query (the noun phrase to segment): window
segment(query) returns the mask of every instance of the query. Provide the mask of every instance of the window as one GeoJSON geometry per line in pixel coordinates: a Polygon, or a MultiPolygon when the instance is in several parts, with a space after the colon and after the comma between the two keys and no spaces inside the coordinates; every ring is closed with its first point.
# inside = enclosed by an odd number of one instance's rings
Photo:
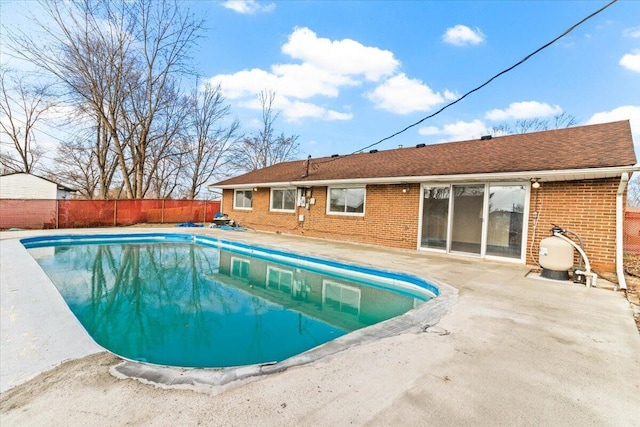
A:
{"type": "Polygon", "coordinates": [[[267,287],[276,289],[280,291],[288,294],[292,293],[293,273],[290,271],[271,266],[267,266],[267,276],[266,285],[267,287]]]}
{"type": "Polygon", "coordinates": [[[354,215],[364,216],[365,194],[365,187],[351,187],[345,188],[331,187],[328,189],[329,193],[329,203],[327,213],[335,214],[354,215]]]}
{"type": "Polygon", "coordinates": [[[246,190],[234,190],[234,209],[252,209],[252,197],[253,193],[251,189],[246,190]]]}
{"type": "Polygon", "coordinates": [[[293,212],[295,211],[296,193],[296,188],[289,188],[285,189],[271,189],[271,211],[280,211],[293,212]]]}
{"type": "Polygon", "coordinates": [[[249,271],[250,263],[248,260],[232,257],[231,260],[231,277],[240,278],[240,279],[249,280],[249,271]]]}

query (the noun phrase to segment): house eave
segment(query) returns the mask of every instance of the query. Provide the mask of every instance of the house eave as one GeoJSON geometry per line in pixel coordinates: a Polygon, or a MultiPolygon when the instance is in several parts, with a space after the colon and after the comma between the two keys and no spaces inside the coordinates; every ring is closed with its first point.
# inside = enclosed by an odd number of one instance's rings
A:
{"type": "Polygon", "coordinates": [[[211,184],[207,188],[230,189],[284,187],[310,187],[344,185],[375,185],[435,182],[441,183],[485,181],[528,181],[536,177],[540,182],[569,181],[618,177],[625,172],[630,173],[640,170],[640,164],[630,166],[558,170],[548,170],[468,174],[436,175],[389,177],[364,178],[292,181],[286,182],[263,182],[221,185],[211,184]]]}

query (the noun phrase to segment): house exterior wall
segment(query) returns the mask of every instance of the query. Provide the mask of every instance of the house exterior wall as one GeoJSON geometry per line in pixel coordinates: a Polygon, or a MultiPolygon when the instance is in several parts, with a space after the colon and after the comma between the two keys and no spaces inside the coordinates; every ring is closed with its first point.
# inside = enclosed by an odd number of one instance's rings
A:
{"type": "MultiPolygon", "coordinates": [[[[310,189],[316,203],[308,208],[297,207],[295,213],[269,212],[270,191],[267,187],[253,193],[253,207],[251,211],[233,209],[233,190],[224,190],[223,211],[242,225],[260,230],[325,238],[408,249],[416,249],[418,240],[420,208],[420,184],[405,185],[367,185],[365,216],[326,215],[327,187],[315,187],[310,189]],[[303,223],[297,220],[300,214],[305,216],[303,223]]],[[[577,233],[583,240],[586,253],[594,270],[600,273],[615,271],[616,192],[619,184],[619,178],[556,182],[545,182],[539,189],[530,191],[530,207],[526,247],[526,264],[536,265],[540,240],[551,235],[552,223],[577,233]]]]}
{"type": "MultiPolygon", "coordinates": [[[[532,189],[530,196],[530,209],[527,245],[527,264],[533,265],[537,263],[540,240],[551,235],[550,230],[554,224],[577,233],[582,238],[585,248],[585,252],[590,261],[593,270],[600,273],[615,271],[616,194],[621,178],[604,179],[558,182],[544,182],[538,190],[532,189]],[[536,211],[539,218],[535,230],[536,211]],[[535,243],[530,251],[532,239],[535,243]]],[[[578,262],[577,256],[575,260],[576,266],[578,262]]]]}
{"type": "Polygon", "coordinates": [[[0,198],[5,199],[58,199],[58,194],[57,185],[54,183],[33,175],[21,173],[23,174],[13,174],[0,177],[0,198]]]}
{"type": "Polygon", "coordinates": [[[327,197],[327,187],[311,187],[311,196],[316,202],[308,208],[298,206],[295,213],[269,212],[270,189],[260,188],[253,192],[253,206],[252,211],[233,209],[233,190],[224,190],[223,201],[223,212],[242,225],[260,230],[293,234],[380,245],[399,248],[415,249],[417,244],[418,222],[420,195],[420,184],[406,185],[366,185],[365,216],[328,215],[326,211],[327,197]],[[304,221],[298,222],[298,215],[304,215],[304,221]],[[402,191],[406,188],[407,192],[402,191]]]}

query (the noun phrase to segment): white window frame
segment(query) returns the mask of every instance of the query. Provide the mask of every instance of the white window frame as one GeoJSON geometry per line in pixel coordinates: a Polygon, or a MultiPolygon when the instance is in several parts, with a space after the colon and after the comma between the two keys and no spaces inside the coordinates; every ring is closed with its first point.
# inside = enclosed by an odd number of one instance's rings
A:
{"type": "MultiPolygon", "coordinates": [[[[230,267],[230,271],[229,272],[230,276],[238,279],[247,280],[248,282],[250,275],[250,262],[248,259],[233,257],[231,257],[230,267]],[[247,277],[243,277],[242,275],[238,275],[234,274],[234,264],[238,264],[238,263],[242,265],[244,264],[248,265],[247,272],[247,277]]],[[[242,271],[242,268],[240,268],[240,271],[242,271]]]]}
{"type": "MultiPolygon", "coordinates": [[[[270,197],[270,201],[269,205],[270,207],[270,211],[274,212],[278,212],[295,213],[296,209],[297,202],[298,196],[296,187],[279,187],[281,188],[275,187],[277,188],[271,188],[270,197]],[[273,203],[274,199],[273,195],[275,191],[292,191],[294,194],[294,203],[292,209],[276,208],[273,207],[273,203]]],[[[284,202],[284,196],[283,199],[284,202]]]]}
{"type": "MultiPolygon", "coordinates": [[[[366,206],[366,196],[367,190],[366,185],[360,185],[356,186],[355,185],[351,186],[327,186],[326,205],[326,214],[329,215],[354,216],[361,217],[365,216],[366,206]],[[354,190],[352,189],[364,190],[363,208],[363,212],[337,212],[331,210],[331,190],[335,189],[354,190]]],[[[346,204],[345,207],[346,210],[346,204]]]]}
{"type": "MultiPolygon", "coordinates": [[[[326,290],[327,286],[339,288],[341,292],[342,297],[342,291],[345,290],[356,293],[358,297],[357,310],[357,315],[359,315],[361,311],[361,289],[330,280],[322,280],[322,302],[324,306],[326,299],[326,290]]],[[[342,312],[342,301],[339,299],[340,305],[339,311],[342,312]]]]}
{"type": "Polygon", "coordinates": [[[253,190],[251,189],[234,189],[233,205],[234,209],[239,210],[252,210],[253,204],[253,190]],[[251,197],[251,205],[250,207],[238,206],[236,205],[237,197],[237,193],[239,192],[251,192],[252,196],[251,197]]]}
{"type": "Polygon", "coordinates": [[[265,287],[272,289],[277,289],[278,291],[282,291],[281,286],[280,280],[283,275],[287,275],[291,277],[290,284],[290,288],[288,293],[293,293],[293,271],[271,266],[267,266],[267,274],[265,280],[265,287]],[[278,274],[278,279],[279,277],[278,283],[276,287],[270,285],[269,280],[270,275],[272,271],[276,271],[278,274]]]}

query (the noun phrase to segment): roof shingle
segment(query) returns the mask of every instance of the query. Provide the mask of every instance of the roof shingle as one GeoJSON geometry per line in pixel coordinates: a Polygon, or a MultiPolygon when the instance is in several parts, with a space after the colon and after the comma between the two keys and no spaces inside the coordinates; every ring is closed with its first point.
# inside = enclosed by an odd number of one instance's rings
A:
{"type": "Polygon", "coordinates": [[[284,162],[218,182],[211,186],[228,186],[267,183],[280,183],[312,181],[326,181],[350,179],[390,178],[519,172],[530,171],[565,170],[634,166],[636,161],[629,120],[608,123],[497,137],[485,140],[473,140],[385,150],[335,157],[312,159],[306,176],[307,160],[284,162]]]}

